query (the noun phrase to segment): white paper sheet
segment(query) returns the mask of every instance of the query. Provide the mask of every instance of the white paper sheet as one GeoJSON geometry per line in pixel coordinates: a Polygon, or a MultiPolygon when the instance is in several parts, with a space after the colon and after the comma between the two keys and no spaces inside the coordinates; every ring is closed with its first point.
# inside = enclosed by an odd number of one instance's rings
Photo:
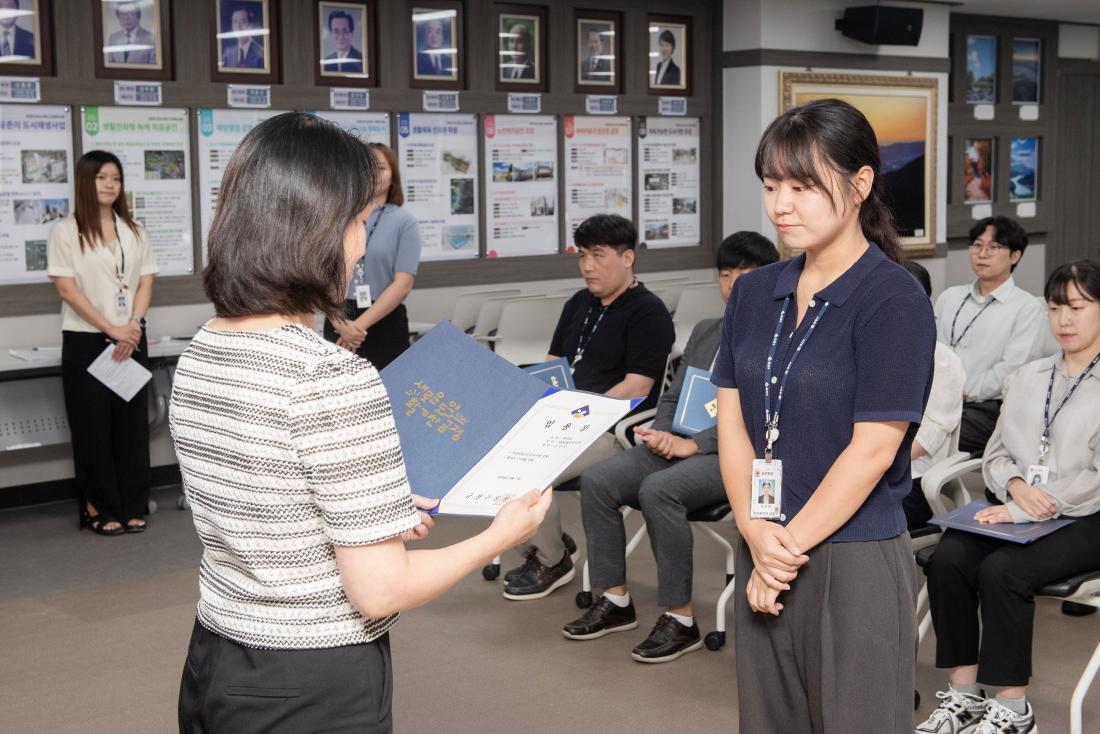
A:
{"type": "Polygon", "coordinates": [[[152,377],[152,373],[131,358],[121,361],[114,360],[111,356],[115,348],[115,344],[110,344],[88,368],[88,372],[126,401],[129,402],[137,393],[152,377]]]}
{"type": "Polygon", "coordinates": [[[531,490],[547,487],[606,431],[630,411],[630,401],[581,392],[562,390],[540,399],[482,460],[477,463],[441,501],[440,512],[446,514],[493,516],[506,502],[531,490]]]}
{"type": "Polygon", "coordinates": [[[8,349],[9,355],[20,360],[33,363],[54,362],[60,359],[61,355],[61,347],[30,347],[32,348],[14,349],[8,349]]]}

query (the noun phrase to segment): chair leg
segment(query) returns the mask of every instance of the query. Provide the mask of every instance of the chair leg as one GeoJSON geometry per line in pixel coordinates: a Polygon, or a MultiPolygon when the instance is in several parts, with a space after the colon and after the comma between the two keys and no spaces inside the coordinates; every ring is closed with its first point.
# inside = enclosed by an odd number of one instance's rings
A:
{"type": "Polygon", "coordinates": [[[1098,644],[1089,662],[1079,680],[1071,698],[1071,711],[1070,734],[1083,734],[1083,702],[1100,668],[1100,644],[1098,644]]]}
{"type": "Polygon", "coordinates": [[[702,531],[720,545],[723,549],[725,553],[726,577],[727,584],[731,581],[735,572],[735,552],[731,543],[707,524],[701,523],[693,523],[697,528],[702,531]]]}
{"type": "Polygon", "coordinates": [[[918,647],[925,638],[932,624],[931,614],[930,610],[925,613],[921,619],[918,630],[918,647]]]}
{"type": "Polygon", "coordinates": [[[916,603],[916,612],[919,614],[924,607],[924,605],[928,603],[928,596],[927,581],[921,586],[916,603]]]}
{"type": "Polygon", "coordinates": [[[719,598],[716,607],[716,629],[705,637],[705,644],[708,650],[715,651],[720,649],[724,646],[726,638],[726,610],[728,603],[734,592],[735,586],[735,580],[731,577],[719,598]]]}

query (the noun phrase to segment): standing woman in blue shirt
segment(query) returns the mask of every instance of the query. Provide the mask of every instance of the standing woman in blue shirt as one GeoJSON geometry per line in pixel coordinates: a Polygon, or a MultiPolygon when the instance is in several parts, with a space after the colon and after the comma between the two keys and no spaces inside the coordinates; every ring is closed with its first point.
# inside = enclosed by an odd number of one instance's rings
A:
{"type": "Polygon", "coordinates": [[[376,207],[365,226],[368,234],[366,253],[354,266],[345,304],[346,321],[326,320],[324,328],[325,338],[367,359],[380,371],[410,346],[407,311],[403,303],[413,287],[422,247],[417,221],[413,215],[402,208],[404,197],[396,155],[387,145],[375,143],[369,146],[378,167],[376,186],[378,192],[372,206],[376,207]]]}
{"type": "Polygon", "coordinates": [[[737,281],[727,305],[719,354],[712,379],[719,388],[719,451],[722,476],[741,537],[736,576],[735,632],[741,731],[804,734],[911,732],[915,645],[915,574],[902,501],[910,486],[910,451],[932,380],[935,326],[930,302],[913,277],[896,263],[903,256],[882,194],[877,138],[863,114],[842,100],[824,99],[790,110],[770,124],[757,149],[756,172],[763,182],[766,212],[788,248],[804,252],[799,257],[748,273],[737,281]],[[772,482],[774,505],[758,501],[765,480],[772,482]]]}

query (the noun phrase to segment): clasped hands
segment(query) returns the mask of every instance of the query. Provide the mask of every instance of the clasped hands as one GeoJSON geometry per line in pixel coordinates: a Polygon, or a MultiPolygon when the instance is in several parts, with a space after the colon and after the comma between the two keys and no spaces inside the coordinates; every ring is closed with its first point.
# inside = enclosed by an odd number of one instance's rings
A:
{"type": "MultiPolygon", "coordinates": [[[[1057,510],[1057,504],[1051,496],[1038,487],[1030,485],[1020,477],[1014,477],[1007,485],[1008,492],[1012,500],[1026,513],[1037,520],[1042,521],[1052,518],[1057,510]]],[[[1014,519],[1005,505],[994,505],[978,511],[975,516],[975,520],[982,524],[1013,523],[1014,519]]]]}
{"type": "Polygon", "coordinates": [[[337,341],[337,345],[353,352],[358,350],[367,336],[368,330],[360,325],[354,320],[350,321],[341,319],[332,321],[332,325],[339,335],[337,341]]]}
{"type": "Polygon", "coordinates": [[[116,343],[115,348],[112,354],[112,359],[116,361],[123,361],[131,357],[137,349],[142,337],[142,326],[137,320],[130,320],[123,326],[114,326],[106,331],[107,336],[116,343]]]}
{"type": "Polygon", "coordinates": [[[635,427],[634,431],[636,436],[649,448],[652,453],[667,460],[671,460],[675,458],[686,458],[699,453],[699,448],[693,439],[680,437],[666,431],[656,430],[649,428],[635,427]]]}
{"type": "Polygon", "coordinates": [[[750,520],[748,526],[742,533],[742,537],[749,547],[754,567],[746,586],[746,596],[751,609],[755,612],[762,612],[777,616],[784,606],[777,601],[780,593],[790,589],[790,584],[796,577],[799,570],[808,560],[787,528],[777,523],[761,520],[750,520]]]}

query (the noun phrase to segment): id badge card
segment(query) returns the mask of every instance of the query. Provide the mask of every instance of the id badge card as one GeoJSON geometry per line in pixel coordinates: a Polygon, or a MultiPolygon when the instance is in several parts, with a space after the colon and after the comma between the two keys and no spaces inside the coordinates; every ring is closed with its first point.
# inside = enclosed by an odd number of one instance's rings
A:
{"type": "Polygon", "coordinates": [[[368,284],[363,284],[355,286],[356,306],[361,309],[369,308],[372,303],[370,285],[368,284]]]}
{"type": "Polygon", "coordinates": [[[1028,485],[1041,487],[1045,487],[1050,480],[1050,467],[1036,464],[1028,466],[1025,479],[1028,485]]]}
{"type": "Polygon", "coordinates": [[[755,459],[752,463],[752,472],[750,518],[777,519],[781,518],[782,462],[778,459],[770,461],[755,459]]]}
{"type": "Polygon", "coordinates": [[[120,290],[116,293],[115,302],[117,312],[121,314],[128,314],[129,310],[128,296],[127,296],[126,292],[120,290]]]}

